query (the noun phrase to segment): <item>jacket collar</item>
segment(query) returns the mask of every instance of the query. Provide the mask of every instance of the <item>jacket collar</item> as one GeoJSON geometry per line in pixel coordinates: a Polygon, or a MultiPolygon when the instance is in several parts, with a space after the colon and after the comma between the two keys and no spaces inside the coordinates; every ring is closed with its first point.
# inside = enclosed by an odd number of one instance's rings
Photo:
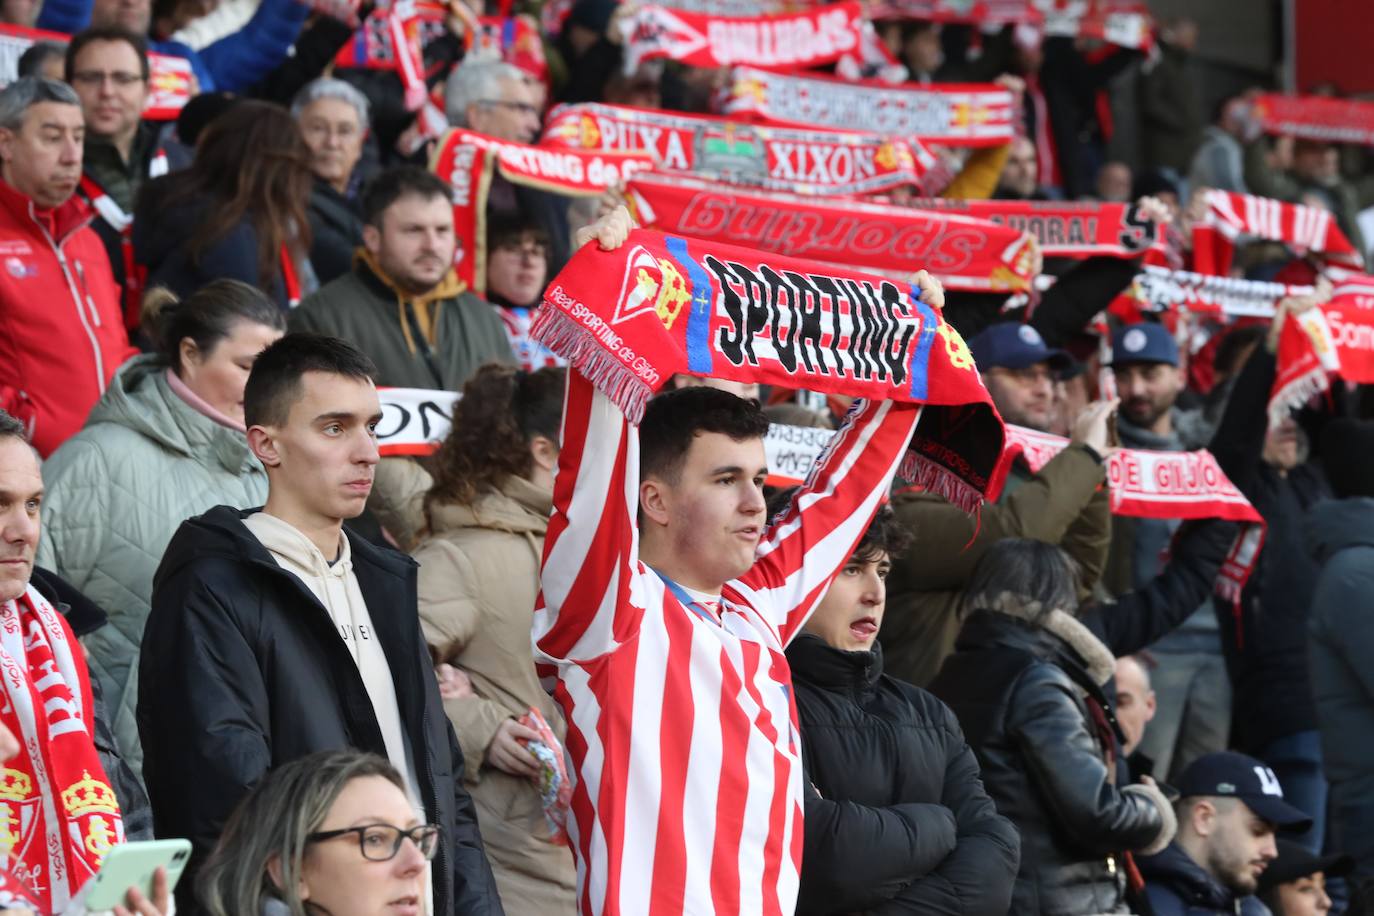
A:
{"type": "Polygon", "coordinates": [[[374,291],[388,298],[401,302],[407,301],[418,304],[457,298],[466,289],[466,285],[458,276],[455,269],[451,268],[437,286],[427,292],[419,294],[410,294],[402,291],[386,273],[371,253],[364,247],[360,246],[356,251],[354,257],[355,270],[374,291]]]}
{"type": "Polygon", "coordinates": [[[883,663],[880,645],[876,641],[871,651],[846,651],[831,646],[819,637],[809,633],[801,633],[787,648],[785,653],[795,679],[806,681],[826,690],[863,692],[874,688],[883,673],[883,663]]]}
{"type": "Polygon", "coordinates": [[[57,207],[46,210],[40,208],[27,196],[4,180],[0,178],[0,208],[8,210],[19,225],[30,228],[37,235],[44,231],[51,236],[53,242],[60,246],[67,237],[90,222],[95,215],[78,194],[73,193],[65,202],[57,207]]]}
{"type": "Polygon", "coordinates": [[[1183,899],[1186,904],[1214,910],[1236,912],[1238,900],[1233,893],[1219,883],[1189,856],[1176,842],[1172,843],[1156,856],[1140,857],[1138,863],[1141,871],[1146,878],[1158,883],[1183,899]]]}
{"type": "Polygon", "coordinates": [[[1024,649],[1039,657],[1068,668],[1075,668],[1099,688],[1107,682],[1114,672],[1114,658],[1108,648],[1082,623],[1062,610],[1052,609],[1046,614],[1037,602],[1023,603],[1005,594],[970,616],[960,637],[960,642],[993,643],[1024,649]]]}

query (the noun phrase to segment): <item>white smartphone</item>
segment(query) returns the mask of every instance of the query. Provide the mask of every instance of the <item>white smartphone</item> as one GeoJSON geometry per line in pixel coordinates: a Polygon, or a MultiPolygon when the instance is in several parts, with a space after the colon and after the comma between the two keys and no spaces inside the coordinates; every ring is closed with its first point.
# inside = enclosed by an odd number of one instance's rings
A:
{"type": "Polygon", "coordinates": [[[88,911],[105,911],[124,904],[129,889],[136,886],[151,900],[154,875],[159,867],[166,869],[169,893],[173,890],[190,857],[192,847],[188,839],[171,839],[123,843],[112,848],[104,856],[100,870],[91,880],[91,885],[86,894],[85,906],[88,911]]]}

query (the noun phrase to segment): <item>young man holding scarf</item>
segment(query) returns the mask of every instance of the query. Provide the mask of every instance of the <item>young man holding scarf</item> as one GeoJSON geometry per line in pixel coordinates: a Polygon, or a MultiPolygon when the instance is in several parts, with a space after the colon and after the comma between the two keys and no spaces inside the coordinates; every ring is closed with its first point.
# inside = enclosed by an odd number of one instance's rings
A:
{"type": "MultiPolygon", "coordinates": [[[[963,342],[937,318],[943,289],[922,270],[909,297],[890,283],[865,287],[892,297],[877,324],[916,334],[902,339],[901,369],[920,376],[921,408],[904,373],[883,398],[871,376],[823,377],[809,360],[790,376],[806,384],[862,395],[794,500],[767,532],[762,486],[768,470],[762,441],[769,425],[755,403],[709,387],[689,387],[644,400],[677,372],[706,365],[734,381],[780,381],[787,376],[771,354],[734,363],[725,316],[740,303],[737,286],[713,282],[703,270],[781,271],[798,283],[830,289],[833,300],[812,299],[819,319],[836,324],[845,281],[817,275],[822,268],[748,251],[636,231],[622,208],[577,238],[600,242],[579,252],[550,287],[534,334],[571,361],[560,460],[534,623],[535,660],[557,670],[556,697],[568,715],[568,748],[577,772],[569,828],[578,865],[580,911],[585,914],[700,913],[792,914],[797,900],[802,841],[802,768],[790,674],[783,650],[800,629],[862,537],[898,469],[974,504],[976,491],[907,447],[926,411],[935,423],[959,416],[984,451],[1000,440],[1000,429],[971,370],[955,367],[963,342]]],[[[784,313],[757,314],[756,288],[745,290],[766,333],[776,333],[784,313]]],[[[968,462],[992,477],[996,457],[968,462]]],[[[851,355],[868,332],[851,329],[851,355]]]]}

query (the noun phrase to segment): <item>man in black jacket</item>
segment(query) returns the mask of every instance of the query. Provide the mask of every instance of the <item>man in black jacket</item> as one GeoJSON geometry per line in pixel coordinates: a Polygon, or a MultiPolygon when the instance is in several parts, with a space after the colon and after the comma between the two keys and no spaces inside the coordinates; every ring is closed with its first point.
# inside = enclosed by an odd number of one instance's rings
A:
{"type": "Polygon", "coordinates": [[[1001,916],[1007,911],[1019,859],[1019,838],[1011,822],[999,815],[983,787],[976,760],[949,708],[926,691],[884,675],[881,648],[876,639],[883,614],[890,555],[903,549],[908,537],[889,507],[880,512],[798,638],[787,649],[796,696],[806,774],[805,843],[798,914],[877,913],[944,913],[968,916],[1001,916]]]}
{"type": "MultiPolygon", "coordinates": [[[[499,915],[502,910],[477,829],[472,801],[462,786],[463,759],[443,708],[418,621],[415,562],[343,533],[342,522],[362,513],[378,458],[375,427],[381,415],[369,360],[341,339],[290,334],[259,355],[246,387],[244,407],[250,445],[269,473],[269,497],[262,510],[216,509],[185,522],[171,541],[155,578],[152,607],[144,637],[137,713],[158,836],[191,838],[197,861],[207,853],[232,809],[248,789],[275,766],[322,749],[352,747],[386,756],[406,780],[419,817],[444,829],[432,870],[432,913],[499,915]]],[[[178,903],[191,906],[190,881],[181,881],[178,903]]]]}

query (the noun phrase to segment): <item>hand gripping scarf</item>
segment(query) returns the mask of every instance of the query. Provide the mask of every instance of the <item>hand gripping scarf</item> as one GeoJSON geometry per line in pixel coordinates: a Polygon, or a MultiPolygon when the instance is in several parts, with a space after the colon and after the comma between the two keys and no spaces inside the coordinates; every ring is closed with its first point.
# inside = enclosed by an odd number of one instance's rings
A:
{"type": "Polygon", "coordinates": [[[669,58],[694,67],[717,68],[743,64],[782,69],[807,68],[835,63],[845,53],[858,50],[864,22],[862,5],[855,0],[793,13],[731,17],[683,11],[655,5],[641,6],[618,22],[624,40],[626,72],[633,72],[642,61],[669,58]]]}
{"type": "Polygon", "coordinates": [[[31,585],[22,597],[0,604],[0,661],[6,701],[0,719],[20,740],[23,749],[19,756],[4,763],[0,783],[0,848],[12,863],[12,872],[41,906],[40,913],[61,913],[87,880],[97,872],[105,853],[124,838],[120,810],[94,746],[94,710],[87,668],[68,624],[31,585]]]}
{"type": "MultiPolygon", "coordinates": [[[[1209,451],[1180,452],[1120,449],[1106,461],[1111,513],[1121,516],[1160,519],[1222,519],[1241,523],[1242,527],[1219,572],[1214,591],[1238,609],[1240,596],[1262,548],[1265,530],[1264,520],[1237,488],[1227,478],[1209,451]]],[[[1006,427],[1007,456],[1020,456],[1034,474],[1070,443],[1066,438],[1010,425],[1006,427]]]]}
{"type": "Polygon", "coordinates": [[[639,422],[650,397],[679,373],[926,404],[899,474],[971,511],[984,493],[1001,485],[1002,427],[963,340],[910,287],[862,273],[747,249],[636,230],[622,247],[608,253],[592,243],[583,247],[549,286],[531,332],[619,405],[632,422],[639,422]]]}
{"type": "Polygon", "coordinates": [[[1288,134],[1299,138],[1327,142],[1336,142],[1374,145],[1374,102],[1313,96],[1293,96],[1263,93],[1255,102],[1253,112],[1266,132],[1272,134],[1288,134]]]}
{"type": "Polygon", "coordinates": [[[537,147],[513,143],[459,128],[451,130],[442,137],[431,159],[430,170],[452,186],[456,237],[472,245],[473,251],[460,250],[454,265],[460,279],[480,294],[485,290],[487,197],[495,170],[513,183],[576,197],[598,196],[612,188],[619,187],[636,171],[653,167],[653,157],[645,153],[603,152],[537,147]]]}
{"type": "Polygon", "coordinates": [[[646,151],[654,154],[662,168],[678,171],[698,171],[718,176],[729,183],[819,194],[871,194],[902,186],[922,186],[927,174],[937,170],[938,160],[917,142],[875,134],[759,125],[679,113],[588,103],[558,106],[549,115],[541,141],[542,145],[593,151],[646,151]]]}
{"type": "Polygon", "coordinates": [[[1302,254],[1313,252],[1333,263],[1356,268],[1362,267],[1363,260],[1329,212],[1316,207],[1287,203],[1268,198],[1212,189],[1207,193],[1207,212],[1205,218],[1194,226],[1194,268],[1201,273],[1223,275],[1230,271],[1236,237],[1246,235],[1286,243],[1302,254]]]}
{"type": "Polygon", "coordinates": [[[732,70],[730,90],[722,109],[726,115],[750,117],[768,123],[814,126],[900,136],[938,144],[975,147],[1001,145],[1012,140],[1015,116],[1010,91],[994,84],[938,84],[899,87],[880,82],[849,82],[812,74],[781,74],[743,65],[732,70]]]}
{"type": "Polygon", "coordinates": [[[641,225],[717,243],[743,244],[784,255],[906,276],[921,268],[928,270],[952,290],[1025,292],[1033,281],[1034,260],[1031,239],[1017,230],[965,216],[827,197],[813,197],[727,186],[674,175],[640,172],[628,184],[628,199],[641,225]]]}

